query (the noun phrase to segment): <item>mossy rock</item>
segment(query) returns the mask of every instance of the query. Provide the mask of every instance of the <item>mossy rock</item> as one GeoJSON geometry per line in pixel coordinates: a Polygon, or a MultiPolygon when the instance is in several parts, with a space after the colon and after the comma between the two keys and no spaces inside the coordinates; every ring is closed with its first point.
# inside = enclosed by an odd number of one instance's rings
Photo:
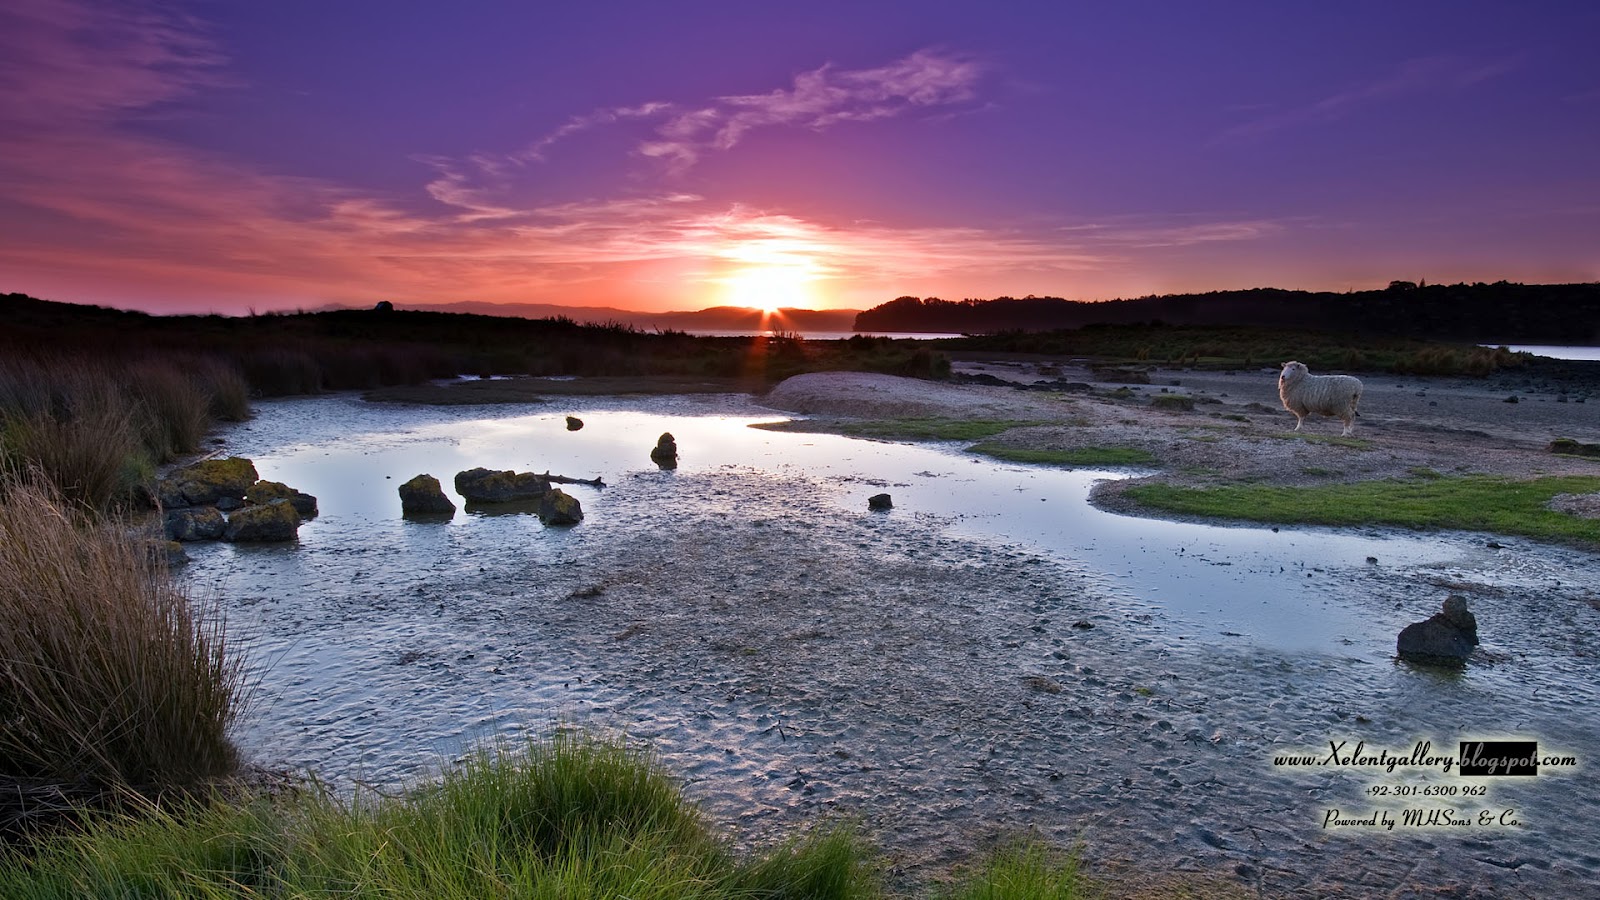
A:
{"type": "Polygon", "coordinates": [[[540,500],[538,514],[542,523],[547,527],[575,525],[583,519],[583,513],[579,501],[557,488],[551,488],[540,500]]]}
{"type": "Polygon", "coordinates": [[[1151,406],[1156,409],[1172,411],[1193,411],[1195,407],[1195,399],[1191,396],[1171,394],[1163,394],[1152,397],[1151,406]]]}
{"type": "Polygon", "coordinates": [[[234,512],[229,517],[222,539],[232,542],[284,542],[296,540],[301,517],[290,501],[279,499],[263,504],[244,507],[234,512]]]}
{"type": "Polygon", "coordinates": [[[443,493],[441,483],[429,474],[419,474],[398,487],[398,492],[401,500],[403,516],[442,516],[453,515],[456,510],[455,504],[443,493]]]}
{"type": "Polygon", "coordinates": [[[245,498],[251,504],[263,504],[280,499],[289,501],[304,521],[318,516],[318,505],[315,497],[278,482],[262,480],[251,486],[245,498]]]}
{"type": "Polygon", "coordinates": [[[222,513],[214,507],[182,508],[166,512],[164,519],[164,528],[166,536],[173,541],[188,542],[207,540],[214,540],[222,536],[226,527],[226,521],[222,513]]]}
{"type": "Polygon", "coordinates": [[[538,499],[551,488],[549,481],[542,476],[531,473],[519,473],[509,470],[495,471],[480,467],[459,472],[454,479],[455,490],[471,503],[500,503],[538,499]]]}
{"type": "Polygon", "coordinates": [[[164,485],[176,487],[176,492],[160,488],[157,493],[165,499],[180,497],[189,505],[211,505],[225,497],[242,500],[253,485],[260,479],[251,459],[238,457],[204,460],[178,470],[163,481],[164,485]]]}
{"type": "Polygon", "coordinates": [[[1595,458],[1600,458],[1600,444],[1592,444],[1584,443],[1568,438],[1561,438],[1551,442],[1547,449],[1550,453],[1566,455],[1571,455],[1595,458]]]}

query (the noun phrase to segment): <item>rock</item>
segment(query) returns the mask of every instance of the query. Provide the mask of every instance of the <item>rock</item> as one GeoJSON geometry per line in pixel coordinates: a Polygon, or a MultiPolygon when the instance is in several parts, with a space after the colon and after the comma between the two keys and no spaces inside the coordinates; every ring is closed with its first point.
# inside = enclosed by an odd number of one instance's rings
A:
{"type": "Polygon", "coordinates": [[[456,506],[443,492],[440,482],[429,474],[420,474],[400,485],[398,490],[402,506],[402,515],[453,515],[456,511],[456,506]]]}
{"type": "Polygon", "coordinates": [[[483,468],[476,468],[458,473],[454,480],[455,490],[469,502],[478,503],[498,503],[522,500],[536,500],[550,489],[550,482],[542,476],[532,473],[517,473],[513,471],[494,471],[483,468]]]}
{"type": "Polygon", "coordinates": [[[582,429],[584,425],[583,421],[578,418],[570,416],[566,416],[566,428],[570,431],[576,431],[582,429]]]}
{"type": "Polygon", "coordinates": [[[174,493],[183,499],[185,503],[173,505],[214,505],[224,497],[242,501],[250,487],[260,479],[251,460],[239,457],[204,460],[172,473],[158,488],[158,497],[164,498],[174,493]]]}
{"type": "Polygon", "coordinates": [[[581,521],[583,517],[581,506],[578,500],[557,488],[553,488],[544,494],[539,503],[538,514],[541,521],[546,527],[575,525],[581,521]]]}
{"type": "Polygon", "coordinates": [[[300,517],[290,501],[279,499],[263,504],[245,507],[236,511],[229,516],[223,539],[232,542],[283,542],[296,540],[300,517]]]}
{"type": "Polygon", "coordinates": [[[1151,402],[1151,406],[1156,409],[1175,411],[1192,411],[1195,407],[1195,398],[1184,395],[1173,395],[1169,394],[1154,397],[1151,402]]]}
{"type": "Polygon", "coordinates": [[[288,500],[304,521],[314,518],[318,515],[317,501],[315,497],[278,482],[262,480],[251,486],[244,499],[253,504],[263,504],[278,499],[288,500]]]}
{"type": "Polygon", "coordinates": [[[164,518],[164,532],[171,541],[188,542],[219,539],[223,534],[227,523],[222,512],[214,507],[205,507],[183,508],[166,511],[164,518]]]}
{"type": "Polygon", "coordinates": [[[677,461],[677,449],[674,437],[669,433],[663,433],[660,437],[656,446],[650,453],[651,459],[659,466],[664,469],[676,467],[677,461]]]}
{"type": "Polygon", "coordinates": [[[1148,370],[1139,368],[1112,366],[1096,366],[1090,369],[1095,380],[1102,383],[1125,384],[1151,384],[1148,370]]]}
{"type": "Polygon", "coordinates": [[[1441,615],[1448,619],[1461,631],[1465,634],[1473,646],[1479,646],[1476,620],[1474,614],[1469,610],[1466,598],[1458,595],[1451,595],[1443,602],[1441,615]]]}
{"type": "Polygon", "coordinates": [[[1478,642],[1476,621],[1463,597],[1452,595],[1444,602],[1442,612],[1425,621],[1411,624],[1400,632],[1397,642],[1397,654],[1401,658],[1414,663],[1429,665],[1462,666],[1478,642]]]}
{"type": "Polygon", "coordinates": [[[1547,451],[1553,454],[1558,454],[1600,458],[1600,444],[1583,443],[1569,438],[1560,438],[1551,442],[1547,447],[1547,451]]]}
{"type": "Polygon", "coordinates": [[[175,541],[164,541],[154,546],[160,554],[159,558],[170,568],[174,568],[187,564],[188,560],[187,552],[181,544],[175,541]]]}
{"type": "Polygon", "coordinates": [[[875,510],[879,511],[892,509],[893,505],[891,495],[886,493],[883,493],[871,496],[868,500],[868,506],[869,510],[875,510]]]}

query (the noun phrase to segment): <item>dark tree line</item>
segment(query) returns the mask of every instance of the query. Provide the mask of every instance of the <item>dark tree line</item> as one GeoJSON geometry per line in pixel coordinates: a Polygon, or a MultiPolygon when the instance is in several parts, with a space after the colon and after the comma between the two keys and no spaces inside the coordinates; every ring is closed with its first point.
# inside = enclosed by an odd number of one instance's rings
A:
{"type": "Polygon", "coordinates": [[[1600,344],[1600,283],[1528,285],[1514,283],[1429,285],[1396,280],[1387,289],[1344,293],[1295,291],[1271,288],[1155,296],[1099,302],[1069,301],[1055,296],[952,301],[935,298],[901,297],[857,315],[855,330],[869,332],[937,332],[974,334],[1004,331],[1045,331],[1098,325],[1159,323],[1181,325],[1289,328],[1377,334],[1454,341],[1550,344],[1600,344]]]}

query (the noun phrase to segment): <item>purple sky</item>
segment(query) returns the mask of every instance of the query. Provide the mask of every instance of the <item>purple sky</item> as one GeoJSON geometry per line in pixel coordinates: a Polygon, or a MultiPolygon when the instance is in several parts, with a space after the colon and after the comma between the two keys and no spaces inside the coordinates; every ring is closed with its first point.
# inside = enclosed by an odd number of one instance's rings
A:
{"type": "Polygon", "coordinates": [[[361,0],[117,3],[88,0],[5,0],[0,22],[0,291],[161,311],[218,311],[484,299],[685,310],[724,303],[866,308],[904,294],[953,298],[1036,294],[1085,299],[1258,286],[1343,290],[1381,287],[1389,281],[1600,281],[1600,4],[1589,2],[1247,2],[1003,3],[516,2],[361,0]]]}

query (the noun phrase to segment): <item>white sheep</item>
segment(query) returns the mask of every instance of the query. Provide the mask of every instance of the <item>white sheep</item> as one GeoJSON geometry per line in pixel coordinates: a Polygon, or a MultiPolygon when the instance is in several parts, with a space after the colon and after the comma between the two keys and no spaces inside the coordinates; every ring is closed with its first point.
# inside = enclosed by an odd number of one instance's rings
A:
{"type": "Polygon", "coordinates": [[[1284,364],[1279,380],[1279,393],[1283,406],[1297,417],[1296,431],[1300,431],[1305,417],[1311,413],[1340,418],[1344,424],[1343,436],[1351,435],[1363,384],[1358,378],[1345,375],[1310,375],[1307,366],[1297,361],[1291,361],[1284,364]]]}

